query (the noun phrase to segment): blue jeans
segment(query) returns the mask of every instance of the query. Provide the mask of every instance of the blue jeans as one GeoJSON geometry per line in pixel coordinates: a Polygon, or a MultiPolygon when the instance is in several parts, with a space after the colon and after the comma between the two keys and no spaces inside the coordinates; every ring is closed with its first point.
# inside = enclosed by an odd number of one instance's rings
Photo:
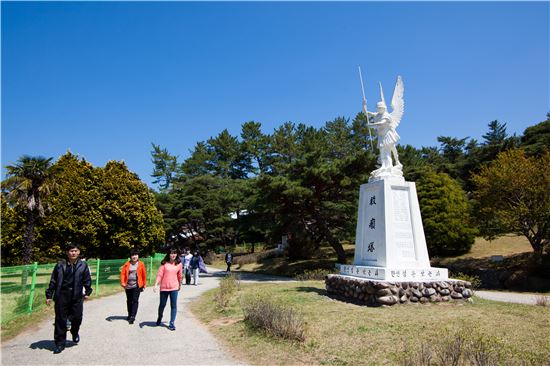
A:
{"type": "Polygon", "coordinates": [[[158,310],[158,320],[162,320],[163,313],[167,302],[168,297],[170,297],[170,306],[171,310],[170,317],[170,325],[174,325],[176,317],[177,311],[177,301],[178,293],[177,289],[172,291],[160,291],[160,302],[158,310]]]}

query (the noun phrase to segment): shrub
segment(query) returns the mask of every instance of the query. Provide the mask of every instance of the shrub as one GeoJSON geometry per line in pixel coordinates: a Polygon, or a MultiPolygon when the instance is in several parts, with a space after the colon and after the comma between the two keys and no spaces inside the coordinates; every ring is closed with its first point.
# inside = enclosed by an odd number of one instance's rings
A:
{"type": "Polygon", "coordinates": [[[550,297],[541,295],[536,297],[536,305],[540,306],[544,306],[545,307],[550,306],[550,297]]]}
{"type": "Polygon", "coordinates": [[[430,255],[438,255],[443,256],[465,254],[470,250],[474,242],[477,231],[472,224],[470,216],[470,206],[465,194],[460,185],[446,174],[430,172],[424,175],[417,183],[417,191],[428,248],[430,255]]]}
{"type": "MultiPolygon", "coordinates": [[[[453,366],[470,365],[485,366],[502,364],[506,350],[500,340],[494,337],[490,337],[484,334],[474,327],[468,326],[462,328],[453,332],[445,332],[447,336],[429,341],[423,342],[419,348],[414,348],[409,345],[405,344],[403,354],[399,357],[401,365],[405,366],[428,365],[448,365],[453,366]]],[[[511,364],[524,364],[523,357],[515,355],[509,354],[507,361],[511,364]]]]}
{"type": "Polygon", "coordinates": [[[460,272],[457,273],[452,275],[452,278],[455,279],[470,282],[472,286],[471,288],[474,292],[475,291],[480,288],[481,284],[481,281],[479,277],[475,275],[471,275],[460,272]]]}
{"type": "Polygon", "coordinates": [[[285,339],[301,341],[305,341],[305,324],[300,315],[292,308],[287,305],[276,302],[270,298],[260,294],[256,296],[245,299],[241,305],[244,313],[244,317],[246,324],[255,329],[260,329],[271,335],[285,339]]]}
{"type": "Polygon", "coordinates": [[[319,280],[324,280],[327,275],[331,273],[332,273],[332,271],[325,269],[315,269],[313,270],[305,270],[303,273],[296,275],[296,279],[300,281],[319,280]]]}
{"type": "Polygon", "coordinates": [[[216,259],[216,253],[212,252],[213,251],[209,251],[201,258],[203,259],[205,264],[211,265],[216,259]]]}
{"type": "Polygon", "coordinates": [[[220,280],[218,290],[215,296],[216,301],[218,306],[221,310],[225,310],[228,306],[232,296],[239,287],[241,282],[235,274],[229,274],[220,280]]]}

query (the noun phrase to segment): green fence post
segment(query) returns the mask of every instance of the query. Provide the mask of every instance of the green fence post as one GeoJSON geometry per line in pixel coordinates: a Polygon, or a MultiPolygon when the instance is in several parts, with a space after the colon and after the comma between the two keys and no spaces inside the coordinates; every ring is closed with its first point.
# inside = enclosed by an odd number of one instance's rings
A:
{"type": "Polygon", "coordinates": [[[31,313],[32,311],[34,298],[36,281],[36,276],[38,264],[37,262],[34,262],[32,266],[32,279],[30,291],[28,309],[28,313],[31,313]]]}
{"type": "Polygon", "coordinates": [[[149,258],[149,285],[151,285],[152,278],[153,272],[153,258],[151,255],[149,258]]]}
{"type": "Polygon", "coordinates": [[[96,295],[99,295],[99,286],[100,268],[100,260],[98,257],[96,264],[96,295]]]}

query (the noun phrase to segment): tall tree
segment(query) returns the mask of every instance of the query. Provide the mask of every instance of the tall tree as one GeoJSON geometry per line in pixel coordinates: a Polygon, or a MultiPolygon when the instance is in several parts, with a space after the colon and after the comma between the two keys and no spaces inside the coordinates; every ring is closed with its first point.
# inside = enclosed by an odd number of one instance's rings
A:
{"type": "Polygon", "coordinates": [[[489,131],[482,136],[484,141],[482,140],[479,160],[481,164],[490,162],[496,159],[497,155],[502,152],[518,146],[519,140],[516,136],[508,136],[506,123],[501,123],[495,119],[488,124],[489,131]]]}
{"type": "Polygon", "coordinates": [[[226,128],[219,135],[208,140],[208,144],[213,155],[211,163],[217,175],[225,178],[238,179],[242,179],[246,178],[248,172],[252,170],[252,164],[249,155],[245,153],[245,148],[241,142],[239,142],[237,137],[230,135],[226,128]]]}
{"type": "Polygon", "coordinates": [[[179,174],[178,179],[185,176],[189,176],[191,177],[214,173],[214,169],[213,162],[215,158],[212,150],[206,142],[201,141],[196,144],[194,148],[191,152],[191,156],[187,159],[181,164],[181,174],[179,174]]]}
{"type": "Polygon", "coordinates": [[[1,228],[0,232],[1,236],[1,251],[2,249],[1,262],[2,266],[16,265],[21,264],[21,253],[23,248],[22,243],[22,237],[24,232],[25,222],[25,215],[24,210],[17,206],[12,207],[8,204],[4,194],[0,194],[0,200],[1,206],[0,210],[1,220],[1,228]]]}
{"type": "Polygon", "coordinates": [[[67,152],[55,164],[55,177],[58,187],[48,200],[52,207],[51,213],[44,219],[39,231],[44,243],[43,253],[54,258],[63,253],[63,244],[70,240],[81,244],[83,253],[89,257],[98,257],[103,259],[120,258],[126,256],[130,248],[138,248],[145,254],[153,252],[164,240],[164,232],[162,216],[155,206],[154,195],[146,185],[133,173],[129,171],[124,163],[112,161],[108,162],[105,167],[94,167],[83,159],[67,152]]]}
{"type": "Polygon", "coordinates": [[[421,211],[424,230],[430,255],[457,255],[467,253],[473,244],[477,231],[470,217],[470,206],[465,193],[457,182],[444,173],[436,173],[432,171],[424,174],[417,183],[419,204],[421,211]]]}
{"type": "Polygon", "coordinates": [[[258,122],[250,121],[243,124],[242,127],[241,137],[243,141],[243,147],[246,155],[245,159],[254,163],[254,165],[249,173],[253,175],[256,175],[261,172],[265,173],[267,170],[269,154],[269,137],[264,134],[261,130],[261,124],[258,122]]]}
{"type": "Polygon", "coordinates": [[[478,215],[482,231],[487,238],[513,231],[525,236],[529,241],[536,256],[540,258],[550,241],[550,152],[545,152],[539,157],[528,157],[523,150],[514,149],[499,154],[496,160],[490,164],[482,167],[479,174],[474,175],[473,180],[476,186],[475,197],[479,202],[478,215]]]}
{"type": "Polygon", "coordinates": [[[468,137],[460,139],[446,136],[439,136],[437,139],[441,146],[441,154],[443,162],[439,167],[438,171],[449,174],[452,178],[460,180],[461,176],[461,172],[466,161],[464,151],[468,137]]]}
{"type": "Polygon", "coordinates": [[[47,199],[52,209],[51,214],[44,218],[40,231],[44,244],[42,251],[42,257],[53,259],[59,257],[64,251],[64,244],[68,242],[75,242],[80,244],[82,252],[89,256],[93,255],[102,244],[99,240],[98,233],[109,230],[100,208],[103,198],[100,188],[103,175],[102,168],[97,168],[85,160],[68,151],[58,159],[54,165],[57,188],[47,199]]]}
{"type": "Polygon", "coordinates": [[[318,130],[301,124],[297,125],[286,123],[274,132],[272,139],[273,167],[270,174],[262,174],[257,180],[259,194],[254,211],[270,216],[273,235],[290,234],[290,256],[297,258],[306,256],[323,242],[328,243],[335,251],[340,262],[345,262],[346,259],[341,240],[353,238],[358,186],[366,181],[367,175],[375,162],[368,159],[368,152],[351,143],[352,129],[345,119],[338,118],[326,123],[324,128],[318,130]]]}
{"type": "Polygon", "coordinates": [[[161,191],[162,190],[167,190],[170,186],[178,168],[177,157],[170,154],[166,148],[162,149],[160,145],[156,145],[152,143],[153,150],[151,152],[152,160],[154,167],[153,172],[151,175],[154,179],[152,184],[158,184],[161,191]]]}
{"type": "Polygon", "coordinates": [[[521,147],[525,150],[526,154],[530,156],[534,155],[538,156],[543,154],[544,151],[550,150],[550,115],[547,120],[539,123],[533,126],[526,128],[521,139],[521,147]]]}
{"type": "Polygon", "coordinates": [[[95,254],[102,258],[119,258],[127,255],[130,248],[139,248],[145,253],[149,253],[164,242],[164,231],[162,214],[156,208],[154,195],[135,173],[129,171],[124,162],[109,161],[102,170],[101,179],[98,183],[98,188],[101,195],[100,209],[108,229],[104,231],[98,232],[98,238],[101,245],[95,249],[95,254]]]}
{"type": "Polygon", "coordinates": [[[16,164],[6,166],[6,173],[7,179],[3,182],[2,186],[3,191],[7,193],[6,198],[11,205],[25,207],[26,221],[25,230],[23,237],[22,263],[27,264],[31,262],[33,253],[33,247],[35,239],[35,228],[40,217],[44,215],[44,209],[43,200],[50,192],[54,185],[51,175],[52,158],[46,158],[41,156],[35,157],[24,155],[17,160],[16,164]]]}

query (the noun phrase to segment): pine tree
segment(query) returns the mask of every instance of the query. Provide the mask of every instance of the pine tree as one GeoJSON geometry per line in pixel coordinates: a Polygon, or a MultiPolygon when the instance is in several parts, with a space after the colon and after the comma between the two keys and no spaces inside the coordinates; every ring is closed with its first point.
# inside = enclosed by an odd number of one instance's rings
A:
{"type": "Polygon", "coordinates": [[[417,190],[428,250],[431,256],[437,255],[442,256],[463,254],[468,252],[473,244],[477,230],[475,229],[470,216],[470,208],[464,192],[458,183],[444,173],[428,172],[417,183],[417,190]]]}

